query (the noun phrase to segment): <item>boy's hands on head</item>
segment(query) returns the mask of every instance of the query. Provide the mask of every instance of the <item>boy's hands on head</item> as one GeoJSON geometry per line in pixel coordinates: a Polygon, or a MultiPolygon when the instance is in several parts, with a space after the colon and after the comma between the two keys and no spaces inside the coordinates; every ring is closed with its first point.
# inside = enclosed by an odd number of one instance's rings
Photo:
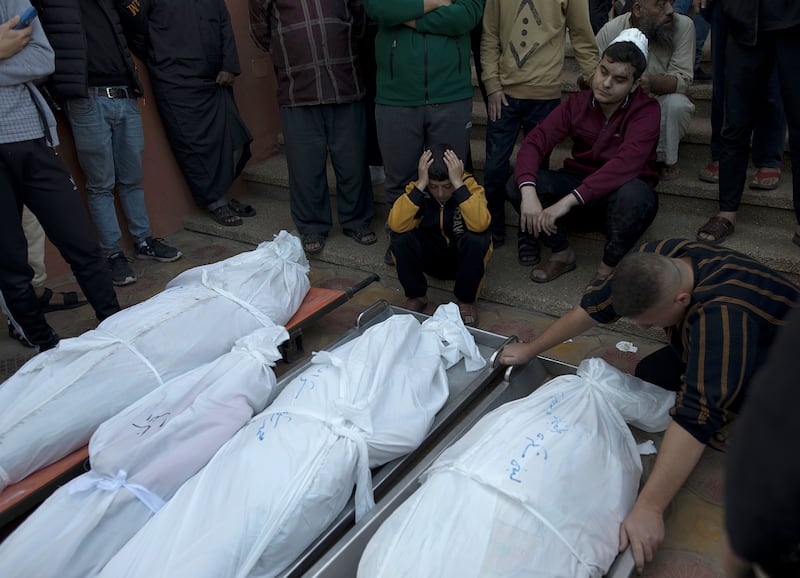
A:
{"type": "Polygon", "coordinates": [[[453,151],[448,149],[444,154],[444,162],[448,169],[448,176],[450,181],[454,188],[457,189],[464,185],[463,180],[464,167],[463,163],[453,151]]]}
{"type": "Polygon", "coordinates": [[[4,23],[0,24],[0,60],[9,58],[22,50],[27,44],[30,38],[32,31],[32,26],[27,26],[19,30],[14,30],[13,27],[17,25],[20,19],[20,15],[16,15],[4,23]]]}
{"type": "Polygon", "coordinates": [[[428,171],[433,162],[433,157],[432,152],[427,148],[423,153],[419,160],[418,167],[418,177],[416,186],[420,191],[424,191],[427,189],[429,180],[428,171]]]}

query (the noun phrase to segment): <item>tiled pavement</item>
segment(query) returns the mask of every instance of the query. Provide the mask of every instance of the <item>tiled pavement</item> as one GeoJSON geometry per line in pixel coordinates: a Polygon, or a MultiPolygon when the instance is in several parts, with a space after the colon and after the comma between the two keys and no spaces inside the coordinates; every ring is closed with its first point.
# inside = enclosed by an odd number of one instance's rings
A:
{"type": "MultiPolygon", "coordinates": [[[[666,515],[667,533],[666,539],[656,558],[645,570],[644,577],[708,578],[721,577],[722,504],[723,454],[708,448],[698,467],[670,507],[666,515]]],[[[235,241],[183,231],[167,239],[184,253],[184,258],[170,264],[136,261],[131,264],[138,277],[137,284],[116,288],[120,304],[124,307],[140,302],[160,291],[169,280],[187,268],[223,259],[253,247],[235,241]]],[[[376,301],[382,299],[399,306],[404,300],[402,292],[390,282],[380,281],[369,286],[304,332],[305,354],[320,349],[354,325],[357,315],[376,301]]],[[[554,348],[548,355],[575,365],[584,357],[599,356],[630,372],[641,357],[661,344],[636,340],[638,353],[623,353],[615,347],[621,335],[597,329],[573,341],[554,348]]],[[[536,336],[552,321],[551,317],[492,303],[480,303],[480,327],[485,330],[526,340],[536,336]]],[[[313,261],[310,277],[313,286],[341,289],[352,286],[365,277],[365,273],[313,261]]],[[[64,337],[77,336],[97,324],[90,307],[49,313],[47,318],[58,334],[64,337]]],[[[0,380],[4,380],[33,355],[31,351],[8,337],[0,337],[0,380]]],[[[47,285],[57,291],[75,290],[77,286],[71,277],[48,280],[47,285]]],[[[444,301],[448,294],[430,291],[429,299],[444,301]]],[[[289,365],[279,364],[275,371],[280,374],[288,369],[289,365]]],[[[651,467],[653,458],[645,458],[645,468],[651,467]]],[[[598,499],[603,499],[602,489],[598,486],[598,499]]]]}

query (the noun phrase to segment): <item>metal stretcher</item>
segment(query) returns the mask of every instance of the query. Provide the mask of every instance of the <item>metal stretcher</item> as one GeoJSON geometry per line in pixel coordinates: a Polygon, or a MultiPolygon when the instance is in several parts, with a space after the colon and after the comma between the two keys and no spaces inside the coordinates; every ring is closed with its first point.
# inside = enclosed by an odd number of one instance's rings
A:
{"type": "MultiPolygon", "coordinates": [[[[0,493],[0,529],[39,505],[60,486],[90,469],[88,449],[87,445],[56,462],[32,474],[20,482],[9,486],[0,493]]],[[[353,297],[359,291],[379,279],[379,275],[372,273],[352,287],[340,290],[313,287],[309,290],[299,308],[286,325],[290,338],[279,348],[286,362],[293,360],[303,351],[302,336],[305,329],[353,297]]]]}
{"type": "MultiPolygon", "coordinates": [[[[497,362],[497,356],[504,345],[516,341],[516,337],[506,337],[477,329],[469,328],[483,356],[490,361],[482,371],[467,375],[462,361],[447,372],[450,392],[448,401],[438,414],[430,432],[421,446],[410,454],[373,471],[375,508],[356,525],[354,504],[352,500],[336,520],[282,575],[286,577],[344,578],[355,577],[360,558],[369,540],[386,518],[418,488],[420,477],[443,451],[469,430],[482,416],[505,403],[527,396],[546,381],[556,376],[575,372],[576,367],[541,357],[517,368],[503,368],[497,362]]],[[[413,314],[422,322],[428,316],[379,302],[360,315],[355,329],[326,348],[331,349],[360,334],[367,328],[395,314],[413,314]]],[[[630,577],[635,567],[629,549],[618,557],[607,574],[608,578],[630,577]]]]}

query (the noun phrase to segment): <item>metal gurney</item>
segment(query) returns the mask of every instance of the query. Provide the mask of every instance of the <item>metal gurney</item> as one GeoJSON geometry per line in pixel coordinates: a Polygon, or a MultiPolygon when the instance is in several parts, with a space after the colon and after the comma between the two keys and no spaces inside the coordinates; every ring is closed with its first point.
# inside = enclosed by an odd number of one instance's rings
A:
{"type": "MultiPolygon", "coordinates": [[[[518,368],[505,368],[495,365],[496,354],[506,343],[516,340],[476,329],[470,329],[485,358],[490,360],[489,365],[476,375],[466,375],[461,364],[448,372],[451,390],[451,399],[438,415],[434,426],[423,444],[414,452],[373,472],[376,505],[372,512],[356,525],[352,501],[339,517],[286,571],[285,576],[343,577],[355,575],[361,555],[369,540],[388,516],[419,487],[419,478],[442,452],[474,425],[485,414],[503,404],[526,396],[550,378],[575,372],[576,367],[546,358],[540,358],[518,368]]],[[[363,313],[357,327],[362,329],[393,314],[409,313],[403,309],[380,303],[363,313]]],[[[606,576],[614,578],[631,575],[634,565],[629,549],[618,557],[606,576]]],[[[426,316],[416,314],[421,320],[426,316]]]]}

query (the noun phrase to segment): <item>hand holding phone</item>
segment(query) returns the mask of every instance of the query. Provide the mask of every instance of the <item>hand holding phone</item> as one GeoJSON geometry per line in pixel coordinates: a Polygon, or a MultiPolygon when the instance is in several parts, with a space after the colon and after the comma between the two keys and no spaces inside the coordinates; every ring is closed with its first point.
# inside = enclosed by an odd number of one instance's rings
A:
{"type": "Polygon", "coordinates": [[[14,31],[28,27],[37,16],[37,11],[33,6],[29,6],[29,7],[22,15],[19,22],[13,27],[14,31]]]}
{"type": "Polygon", "coordinates": [[[30,40],[32,29],[29,25],[18,30],[14,29],[20,20],[19,16],[14,16],[9,20],[0,24],[0,60],[4,60],[10,58],[23,50],[30,40]]]}

